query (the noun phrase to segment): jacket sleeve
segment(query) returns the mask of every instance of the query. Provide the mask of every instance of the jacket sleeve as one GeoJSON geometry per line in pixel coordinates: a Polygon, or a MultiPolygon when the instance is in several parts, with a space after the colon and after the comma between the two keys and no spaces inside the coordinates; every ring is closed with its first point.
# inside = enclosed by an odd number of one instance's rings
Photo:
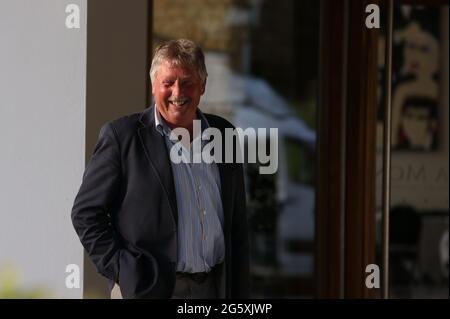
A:
{"type": "Polygon", "coordinates": [[[246,196],[244,178],[243,165],[239,164],[237,171],[235,205],[233,212],[232,225],[232,294],[232,298],[250,298],[250,281],[249,260],[250,262],[249,251],[248,224],[246,209],[246,196]]]}
{"type": "Polygon", "coordinates": [[[118,282],[120,249],[119,242],[112,227],[111,216],[112,208],[120,190],[120,184],[121,174],[119,145],[112,125],[109,123],[104,125],[100,131],[99,138],[93,154],[85,170],[79,191],[75,199],[71,214],[72,222],[81,242],[100,274],[116,282],[118,282]]]}

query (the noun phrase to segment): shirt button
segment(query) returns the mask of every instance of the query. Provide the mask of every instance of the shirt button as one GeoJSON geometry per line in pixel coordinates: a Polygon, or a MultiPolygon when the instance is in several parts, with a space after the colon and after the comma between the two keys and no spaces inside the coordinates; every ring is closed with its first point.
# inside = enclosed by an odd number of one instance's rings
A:
{"type": "Polygon", "coordinates": [[[203,215],[206,215],[206,210],[204,210],[202,211],[203,215]]]}

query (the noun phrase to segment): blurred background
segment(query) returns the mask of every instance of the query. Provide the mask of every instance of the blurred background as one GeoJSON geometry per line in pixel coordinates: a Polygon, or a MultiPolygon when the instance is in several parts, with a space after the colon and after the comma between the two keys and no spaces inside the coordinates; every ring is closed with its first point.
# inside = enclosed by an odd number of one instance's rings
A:
{"type": "MultiPolygon", "coordinates": [[[[278,171],[272,175],[259,175],[259,163],[245,165],[251,252],[251,283],[253,298],[342,298],[353,295],[346,292],[353,282],[362,287],[356,297],[379,297],[378,291],[368,293],[364,283],[364,266],[355,273],[347,270],[368,260],[381,265],[381,198],[383,99],[386,85],[383,81],[385,29],[369,30],[364,27],[366,2],[377,2],[384,11],[383,1],[346,1],[332,5],[331,1],[261,0],[138,0],[131,2],[107,0],[1,0],[0,5],[0,228],[0,298],[109,298],[106,281],[98,275],[83,251],[70,222],[70,211],[86,163],[92,153],[101,125],[107,121],[132,112],[141,111],[152,104],[148,72],[152,53],[156,45],[174,38],[190,38],[205,50],[208,77],[206,91],[200,105],[202,111],[223,116],[239,128],[278,128],[278,171]],[[80,265],[81,287],[69,289],[65,286],[67,264],[80,265]],[[65,24],[67,4],[77,4],[80,9],[80,28],[68,29],[65,24]],[[351,151],[366,148],[373,170],[350,164],[351,151]],[[368,88],[376,93],[369,104],[354,104],[350,99],[368,88]],[[350,55],[370,57],[374,67],[365,74],[358,71],[358,61],[350,55]],[[363,182],[374,187],[350,191],[352,176],[368,176],[363,182]],[[350,138],[362,136],[365,129],[373,129],[372,142],[355,145],[350,138]],[[352,108],[373,111],[374,116],[355,123],[352,108]],[[357,40],[358,32],[367,33],[372,44],[357,40]],[[352,204],[361,198],[367,201],[364,211],[352,204]],[[369,242],[357,254],[352,253],[358,242],[369,242]],[[336,144],[329,139],[348,136],[336,144]],[[364,215],[359,228],[352,223],[364,215]],[[334,22],[343,29],[332,29],[334,22]],[[342,131],[334,130],[340,122],[342,131]],[[328,167],[337,168],[329,174],[328,167]]],[[[422,6],[398,5],[395,13],[393,104],[391,239],[391,298],[448,298],[448,4],[430,6],[422,0],[422,6]]]]}

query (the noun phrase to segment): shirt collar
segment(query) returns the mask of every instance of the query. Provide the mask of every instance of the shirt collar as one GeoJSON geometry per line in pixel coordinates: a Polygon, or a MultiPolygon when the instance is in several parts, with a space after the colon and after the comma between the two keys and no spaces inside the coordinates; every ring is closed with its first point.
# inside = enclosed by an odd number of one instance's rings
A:
{"type": "Polygon", "coordinates": [[[170,133],[170,129],[162,118],[159,111],[157,106],[155,105],[154,109],[155,125],[157,131],[158,131],[163,137],[165,133],[170,133]]]}

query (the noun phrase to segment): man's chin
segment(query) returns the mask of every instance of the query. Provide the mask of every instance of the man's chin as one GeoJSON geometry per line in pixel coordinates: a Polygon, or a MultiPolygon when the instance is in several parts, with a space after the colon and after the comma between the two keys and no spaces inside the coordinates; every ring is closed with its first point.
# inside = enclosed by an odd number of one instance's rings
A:
{"type": "Polygon", "coordinates": [[[173,114],[186,114],[188,112],[188,108],[185,106],[178,106],[170,105],[169,110],[170,113],[173,114]]]}
{"type": "Polygon", "coordinates": [[[187,110],[183,109],[170,109],[169,114],[170,118],[177,121],[181,120],[186,117],[188,113],[187,110]]]}
{"type": "Polygon", "coordinates": [[[195,112],[194,108],[190,105],[186,105],[179,107],[171,105],[170,104],[169,111],[169,112],[172,116],[177,117],[186,117],[191,115],[189,114],[195,114],[195,112]]]}
{"type": "MultiPolygon", "coordinates": [[[[173,125],[179,126],[183,126],[187,123],[189,123],[190,122],[186,119],[189,117],[189,118],[191,117],[189,113],[175,112],[171,113],[170,112],[170,117],[169,122],[173,125]]],[[[192,120],[195,119],[195,115],[192,119],[192,120]]]]}

